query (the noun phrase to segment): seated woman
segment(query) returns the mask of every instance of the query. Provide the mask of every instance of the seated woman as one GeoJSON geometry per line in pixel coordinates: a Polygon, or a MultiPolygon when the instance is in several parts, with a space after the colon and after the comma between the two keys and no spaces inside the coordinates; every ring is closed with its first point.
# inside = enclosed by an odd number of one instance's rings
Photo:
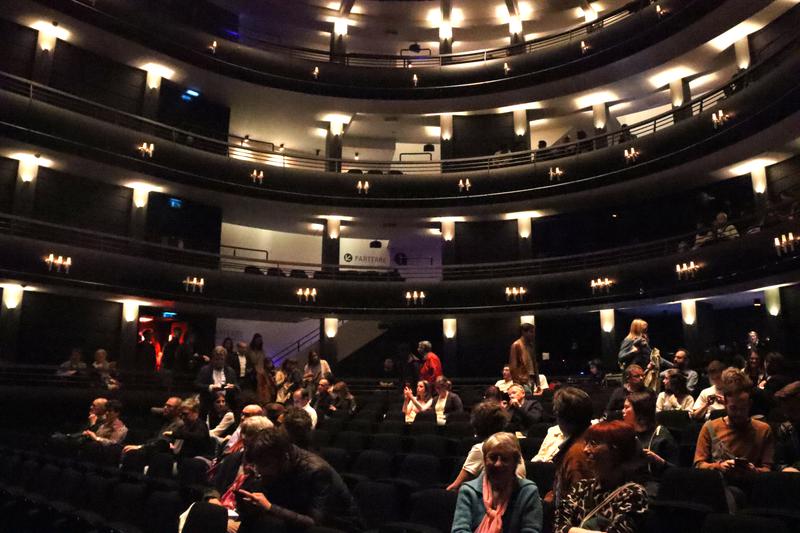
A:
{"type": "Polygon", "coordinates": [[[329,410],[333,412],[354,413],[356,409],[356,403],[355,398],[344,381],[340,381],[333,385],[330,393],[332,400],[329,410]]]}
{"type": "Polygon", "coordinates": [[[584,450],[594,477],[579,481],[560,502],[555,517],[553,533],[582,533],[590,531],[601,531],[611,533],[633,533],[641,530],[641,523],[648,508],[647,492],[643,486],[629,481],[631,473],[630,466],[636,455],[636,439],[633,427],[622,421],[600,422],[586,430],[584,437],[586,442],[584,450]]]}
{"type": "Polygon", "coordinates": [[[437,395],[435,399],[434,408],[436,415],[437,425],[445,425],[448,415],[454,412],[463,412],[463,404],[459,396],[451,391],[452,387],[452,383],[444,376],[437,377],[434,385],[437,395]]]}
{"type": "Polygon", "coordinates": [[[482,448],[484,459],[484,472],[477,478],[464,484],[459,490],[451,533],[539,533],[542,529],[542,504],[536,485],[532,481],[516,476],[517,466],[521,460],[521,451],[516,437],[509,433],[496,433],[487,439],[482,448]]]}
{"type": "Polygon", "coordinates": [[[666,372],[663,382],[664,390],[658,396],[656,403],[656,412],[678,410],[690,412],[693,411],[694,399],[689,393],[687,386],[687,376],[677,369],[671,369],[666,372]]]}
{"type": "Polygon", "coordinates": [[[413,422],[419,412],[425,411],[431,408],[432,403],[431,394],[431,383],[422,380],[417,383],[416,390],[416,397],[408,386],[404,387],[404,402],[402,407],[402,411],[405,416],[405,422],[409,424],[413,422]]]}
{"type": "Polygon", "coordinates": [[[679,459],[679,447],[673,436],[667,428],[656,423],[655,416],[655,394],[648,390],[632,393],[625,401],[623,409],[623,420],[634,427],[637,441],[643,455],[644,462],[640,465],[638,472],[643,480],[647,480],[648,491],[652,497],[658,487],[655,483],[662,475],[667,468],[676,466],[679,459]]]}
{"type": "Polygon", "coordinates": [[[217,392],[214,397],[214,401],[212,409],[208,414],[206,423],[209,428],[209,436],[218,444],[222,443],[225,438],[235,431],[236,427],[234,414],[229,407],[226,400],[226,396],[224,392],[217,392]]]}

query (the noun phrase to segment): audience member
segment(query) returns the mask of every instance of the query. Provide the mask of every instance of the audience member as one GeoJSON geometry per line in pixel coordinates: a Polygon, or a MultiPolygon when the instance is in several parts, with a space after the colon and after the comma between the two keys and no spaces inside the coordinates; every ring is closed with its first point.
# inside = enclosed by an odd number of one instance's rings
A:
{"type": "Polygon", "coordinates": [[[764,342],[760,338],[757,332],[753,330],[748,332],[746,346],[748,353],[752,353],[754,351],[759,352],[764,351],[766,347],[764,342]]]}
{"type": "Polygon", "coordinates": [[[122,443],[127,435],[128,429],[120,418],[122,408],[122,404],[117,400],[107,400],[105,416],[101,424],[94,431],[88,429],[83,432],[83,436],[104,446],[122,443]]]}
{"type": "MultiPolygon", "coordinates": [[[[450,491],[457,491],[464,482],[474,479],[482,472],[484,467],[483,444],[490,436],[503,431],[509,420],[509,415],[498,402],[490,401],[484,401],[473,408],[471,415],[471,424],[475,435],[480,441],[471,448],[456,479],[446,489],[450,491]]],[[[525,461],[521,458],[516,470],[517,476],[522,478],[526,477],[525,461]]]]}
{"type": "Polygon", "coordinates": [[[291,442],[295,445],[303,449],[309,449],[311,442],[311,434],[313,430],[313,422],[311,417],[307,411],[301,408],[293,407],[289,407],[282,416],[282,423],[281,427],[285,430],[291,442]]]}
{"type": "Polygon", "coordinates": [[[526,398],[526,394],[524,389],[520,384],[515,384],[508,390],[509,400],[507,408],[511,416],[506,429],[510,432],[519,432],[526,435],[531,426],[541,421],[543,416],[543,410],[541,405],[537,400],[530,398],[526,398]]]}
{"type": "Polygon", "coordinates": [[[509,363],[509,367],[513,381],[522,385],[533,384],[534,387],[538,380],[532,380],[533,376],[538,376],[538,369],[535,351],[535,325],[528,323],[520,325],[520,337],[512,343],[510,348],[509,363]]]}
{"type": "Polygon", "coordinates": [[[164,421],[162,425],[153,437],[143,444],[137,445],[128,445],[123,448],[123,453],[129,453],[138,452],[143,454],[149,458],[155,453],[169,451],[169,441],[162,435],[166,432],[173,431],[183,425],[180,415],[180,408],[182,401],[179,397],[170,397],[165,402],[163,408],[152,408],[150,412],[162,416],[164,421]]]}
{"type": "Polygon", "coordinates": [[[281,364],[280,368],[276,372],[275,378],[277,390],[276,395],[276,403],[286,404],[290,399],[293,391],[303,383],[302,374],[299,369],[296,361],[291,359],[284,359],[281,364]]]}
{"type": "Polygon", "coordinates": [[[217,444],[221,444],[235,429],[235,416],[227,402],[224,392],[217,392],[214,396],[213,405],[206,419],[207,426],[209,427],[209,435],[217,444]]]}
{"type": "Polygon", "coordinates": [[[661,364],[669,369],[664,371],[660,375],[665,378],[667,372],[671,369],[676,369],[681,371],[686,377],[686,387],[690,395],[696,394],[699,378],[699,377],[697,372],[691,369],[690,361],[688,351],[682,348],[676,351],[673,360],[670,364],[661,364]]]}
{"type": "Polygon", "coordinates": [[[724,398],[720,389],[722,374],[725,367],[720,361],[712,361],[707,368],[708,379],[711,385],[702,391],[693,405],[692,418],[697,420],[708,419],[713,411],[725,409],[725,405],[724,398]]]}
{"type": "Polygon", "coordinates": [[[502,392],[497,386],[491,385],[485,389],[483,396],[483,401],[495,401],[499,403],[504,402],[507,404],[508,400],[508,396],[507,392],[502,392]]]}
{"type": "Polygon", "coordinates": [[[263,338],[261,334],[256,333],[251,340],[248,351],[248,357],[254,369],[255,387],[256,393],[259,403],[264,404],[275,400],[277,389],[274,376],[274,366],[271,359],[265,353],[263,347],[263,338]]]}
{"type": "Polygon", "coordinates": [[[82,361],[83,353],[80,348],[72,348],[68,360],[60,364],[58,368],[57,375],[62,376],[76,376],[85,373],[87,369],[87,365],[82,361]]]}
{"type": "Polygon", "coordinates": [[[181,370],[177,366],[177,359],[182,339],[183,332],[181,328],[175,328],[172,330],[169,339],[162,352],[161,364],[160,369],[168,372],[181,370]]]}
{"type": "Polygon", "coordinates": [[[712,227],[713,235],[715,239],[724,240],[731,240],[739,237],[738,231],[734,225],[728,223],[728,214],[721,212],[716,215],[712,227]]]}
{"type": "Polygon", "coordinates": [[[652,498],[656,494],[657,485],[653,482],[660,479],[666,469],[678,465],[679,451],[678,445],[670,431],[666,427],[656,424],[656,395],[651,391],[647,389],[640,392],[633,393],[626,399],[623,411],[623,421],[633,426],[636,434],[636,438],[643,455],[644,463],[641,469],[642,478],[652,482],[647,484],[648,492],[652,498]]]}
{"type": "Polygon", "coordinates": [[[433,405],[436,416],[437,424],[441,426],[445,424],[449,415],[455,412],[463,412],[463,404],[460,397],[456,394],[452,392],[452,384],[445,376],[441,375],[435,381],[436,398],[433,405]]]}
{"type": "Polygon", "coordinates": [[[254,512],[243,514],[242,526],[253,524],[251,531],[259,530],[258,525],[263,516],[280,520],[290,527],[303,529],[315,526],[333,527],[350,532],[362,531],[363,527],[355,502],[338,473],[318,456],[291,444],[285,432],[275,429],[267,429],[260,432],[246,447],[245,460],[254,466],[261,478],[252,486],[245,484],[249,490],[240,489],[239,493],[243,501],[250,505],[254,512]]]}
{"type": "Polygon", "coordinates": [[[515,436],[509,433],[495,433],[482,445],[484,462],[483,472],[476,479],[467,482],[460,487],[451,532],[462,533],[484,532],[498,533],[503,531],[531,533],[539,533],[542,529],[543,523],[542,504],[536,485],[532,481],[516,476],[517,465],[522,461],[519,444],[515,436]]]}
{"type": "Polygon", "coordinates": [[[338,381],[331,389],[332,402],[329,408],[330,412],[336,412],[352,414],[356,411],[357,405],[354,395],[350,392],[347,384],[343,381],[338,381]]]}
{"type": "Polygon", "coordinates": [[[729,368],[724,371],[721,379],[726,416],[705,422],[701,430],[697,441],[694,462],[695,467],[703,469],[714,469],[729,474],[745,472],[765,472],[770,470],[773,464],[774,446],[773,434],[769,424],[750,418],[750,412],[753,392],[752,383],[745,373],[737,369],[729,368]]]}
{"type": "Polygon", "coordinates": [[[419,342],[417,351],[422,359],[421,365],[419,369],[419,379],[429,382],[432,386],[436,379],[443,374],[442,364],[439,357],[432,350],[432,344],[428,341],[424,340],[419,342]]]}
{"type": "Polygon", "coordinates": [[[225,364],[227,355],[223,346],[218,346],[213,349],[210,362],[200,369],[195,380],[195,388],[199,393],[201,409],[203,413],[209,413],[215,397],[215,393],[222,392],[229,404],[235,405],[235,394],[238,389],[236,375],[233,369],[225,364]]]}
{"type": "Polygon", "coordinates": [[[764,379],[757,384],[758,388],[764,390],[768,398],[772,398],[777,391],[781,389],[792,381],[786,372],[786,364],[784,356],[777,352],[769,352],[765,358],[765,372],[764,379]]]}
{"type": "Polygon", "coordinates": [[[310,404],[310,395],[307,388],[300,388],[295,390],[292,396],[294,407],[305,410],[311,418],[312,424],[312,429],[315,428],[318,422],[318,413],[310,404]]]}
{"type": "Polygon", "coordinates": [[[173,430],[164,431],[163,436],[173,441],[172,448],[174,453],[183,458],[202,457],[212,456],[213,442],[210,437],[208,426],[200,417],[200,402],[194,398],[190,398],[183,401],[180,408],[180,415],[183,425],[173,430]]]}
{"type": "Polygon", "coordinates": [[[256,391],[256,383],[255,368],[249,355],[247,342],[238,342],[234,350],[228,351],[228,355],[226,365],[234,370],[240,388],[244,391],[256,391]]]}
{"type": "Polygon", "coordinates": [[[142,340],[138,342],[137,346],[136,361],[136,368],[144,372],[152,372],[156,371],[157,361],[156,349],[153,343],[153,332],[151,329],[147,329],[142,332],[142,340]]]}
{"type": "MultiPolygon", "coordinates": [[[[229,356],[234,353],[234,343],[232,338],[231,337],[228,337],[224,338],[221,344],[226,350],[226,351],[229,356]]],[[[228,365],[231,366],[233,365],[228,365]]]]}
{"type": "Polygon", "coordinates": [[[664,390],[658,394],[656,402],[656,412],[678,410],[692,412],[694,404],[694,399],[688,392],[686,375],[675,367],[661,374],[665,376],[663,380],[664,390]]]}
{"type": "Polygon", "coordinates": [[[303,370],[303,381],[312,384],[317,384],[322,378],[329,379],[332,377],[331,369],[327,361],[321,358],[317,352],[312,350],[308,355],[308,360],[303,370]]]}
{"type": "Polygon", "coordinates": [[[275,426],[279,426],[281,422],[280,421],[286,410],[286,406],[283,404],[275,402],[265,405],[264,408],[265,415],[275,426]]]}
{"type": "Polygon", "coordinates": [[[497,381],[495,385],[500,391],[506,393],[510,387],[514,384],[511,373],[510,366],[505,364],[502,371],[502,379],[497,381]]]}
{"type": "Polygon", "coordinates": [[[582,533],[586,531],[621,532],[630,533],[640,531],[648,505],[646,489],[641,485],[630,481],[630,463],[636,454],[636,442],[633,427],[621,421],[600,422],[585,431],[585,451],[593,472],[593,478],[578,481],[558,505],[553,529],[555,533],[582,533]]]}
{"type": "Polygon", "coordinates": [[[111,375],[115,369],[115,363],[110,362],[108,359],[108,352],[104,349],[100,348],[95,351],[92,366],[94,374],[98,379],[101,386],[109,390],[117,390],[121,384],[111,375]]]}
{"type": "Polygon", "coordinates": [[[623,385],[613,391],[606,408],[604,417],[608,420],[616,420],[621,419],[625,399],[633,392],[639,392],[645,389],[643,382],[644,372],[642,367],[635,364],[631,364],[625,370],[623,374],[623,385]]]}
{"type": "Polygon", "coordinates": [[[330,393],[331,386],[329,380],[325,378],[321,378],[318,382],[311,401],[311,407],[321,416],[326,416],[329,412],[329,408],[332,403],[332,399],[330,393]]]}
{"type": "MultiPolygon", "coordinates": [[[[239,450],[243,446],[242,435],[242,430],[243,424],[247,419],[258,416],[259,417],[265,417],[265,412],[263,408],[256,404],[248,404],[242,408],[240,415],[241,422],[236,429],[227,440],[222,451],[223,456],[239,450]]],[[[268,427],[272,427],[275,424],[267,417],[268,427]]]]}
{"type": "Polygon", "coordinates": [[[589,377],[591,381],[594,385],[599,386],[603,385],[605,378],[605,373],[603,369],[602,361],[598,359],[592,359],[589,364],[589,377]]]}
{"type": "Polygon", "coordinates": [[[764,363],[761,354],[756,350],[751,350],[748,357],[745,371],[752,383],[756,385],[761,384],[765,377],[764,363]]]}
{"type": "Polygon", "coordinates": [[[618,360],[621,366],[637,365],[642,369],[646,368],[650,363],[651,350],[647,333],[648,325],[646,321],[637,318],[632,321],[628,334],[622,341],[618,354],[618,360]]]}
{"type": "Polygon", "coordinates": [[[416,397],[410,388],[406,385],[403,392],[404,396],[402,411],[405,416],[405,423],[412,423],[418,413],[430,409],[432,405],[431,390],[432,390],[431,383],[425,380],[420,380],[416,386],[416,397]]]}
{"type": "Polygon", "coordinates": [[[706,224],[702,221],[696,221],[696,232],[692,249],[696,250],[712,241],[713,237],[712,230],[706,227],[706,224]]]}
{"type": "Polygon", "coordinates": [[[779,471],[796,473],[800,472],[800,381],[796,381],[785,386],[776,393],[775,397],[783,412],[788,420],[782,423],[777,430],[775,457],[775,469],[779,471]]]}
{"type": "Polygon", "coordinates": [[[388,357],[384,359],[379,384],[380,388],[394,388],[398,386],[399,375],[393,359],[388,357]]]}

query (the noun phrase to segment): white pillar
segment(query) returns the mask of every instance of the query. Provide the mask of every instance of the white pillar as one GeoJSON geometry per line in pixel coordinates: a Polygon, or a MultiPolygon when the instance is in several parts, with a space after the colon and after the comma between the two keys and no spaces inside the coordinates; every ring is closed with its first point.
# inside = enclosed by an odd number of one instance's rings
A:
{"type": "Polygon", "coordinates": [[[749,42],[749,37],[745,36],[734,43],[734,48],[738,69],[747,69],[750,65],[751,60],[749,42]]]}
{"type": "Polygon", "coordinates": [[[451,220],[442,220],[441,223],[441,232],[443,240],[448,242],[453,240],[455,235],[455,221],[451,220]]]}
{"type": "Polygon", "coordinates": [[[606,333],[609,333],[613,331],[615,326],[615,318],[614,309],[601,309],[600,312],[600,322],[601,330],[606,333]]]}
{"type": "Polygon", "coordinates": [[[448,141],[452,139],[453,131],[453,118],[452,114],[441,114],[440,117],[440,121],[441,139],[444,141],[448,141]]]}
{"type": "Polygon", "coordinates": [[[696,324],[697,317],[696,308],[696,300],[683,300],[681,302],[681,306],[682,318],[685,325],[691,326],[696,324]]]}
{"type": "Polygon", "coordinates": [[[444,318],[442,322],[443,324],[443,334],[446,339],[455,339],[457,332],[457,319],[453,318],[444,318]]]}
{"type": "Polygon", "coordinates": [[[776,317],[780,314],[781,308],[780,287],[770,287],[765,289],[764,290],[764,296],[766,308],[769,315],[776,317]]]}
{"type": "Polygon", "coordinates": [[[681,106],[687,101],[691,99],[690,91],[688,82],[685,79],[682,78],[673,80],[669,83],[671,102],[674,109],[681,106]]]}
{"type": "Polygon", "coordinates": [[[752,169],[750,173],[752,186],[754,193],[759,194],[764,194],[767,189],[767,183],[766,170],[764,166],[760,166],[752,169]]]}
{"type": "Polygon", "coordinates": [[[593,105],[593,119],[594,127],[599,130],[605,128],[608,122],[609,115],[608,111],[608,107],[607,103],[603,102],[604,103],[598,103],[593,105]]]}

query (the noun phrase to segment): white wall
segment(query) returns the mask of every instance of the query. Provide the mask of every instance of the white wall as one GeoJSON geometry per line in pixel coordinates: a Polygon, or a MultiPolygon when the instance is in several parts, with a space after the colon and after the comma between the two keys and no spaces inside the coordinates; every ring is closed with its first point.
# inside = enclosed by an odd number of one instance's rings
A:
{"type": "MultiPolygon", "coordinates": [[[[216,344],[220,345],[226,337],[231,337],[235,344],[240,341],[249,343],[255,333],[260,333],[264,341],[264,350],[267,355],[271,356],[288,345],[312,331],[318,330],[320,323],[318,319],[307,319],[297,322],[286,322],[264,321],[218,318],[216,329],[216,344]]],[[[300,351],[304,355],[310,347],[300,351]]]]}
{"type": "MultiPolygon", "coordinates": [[[[235,246],[269,251],[269,261],[279,261],[321,264],[322,235],[307,235],[274,231],[270,230],[227,223],[223,223],[221,237],[221,254],[230,254],[230,249],[225,247],[235,246]]],[[[260,258],[264,258],[256,252],[244,252],[237,249],[237,256],[260,258]]]]}

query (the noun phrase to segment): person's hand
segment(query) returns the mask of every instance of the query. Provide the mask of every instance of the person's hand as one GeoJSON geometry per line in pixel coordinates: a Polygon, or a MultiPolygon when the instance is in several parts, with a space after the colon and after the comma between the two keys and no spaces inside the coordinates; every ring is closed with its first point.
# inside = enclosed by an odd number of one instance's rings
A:
{"type": "Polygon", "coordinates": [[[800,473],[800,470],[794,467],[787,467],[783,469],[782,472],[787,473],[800,473]]]}
{"type": "Polygon", "coordinates": [[[457,492],[459,488],[456,484],[455,482],[454,482],[447,487],[446,490],[452,492],[457,492]]]}
{"type": "Polygon", "coordinates": [[[631,349],[632,352],[638,352],[639,350],[638,346],[634,345],[633,345],[631,349]]]}
{"type": "Polygon", "coordinates": [[[643,451],[647,460],[650,462],[660,465],[663,465],[667,463],[663,458],[651,450],[649,449],[644,449],[643,451]]]}
{"type": "Polygon", "coordinates": [[[214,505],[221,506],[223,506],[222,505],[221,501],[217,498],[209,498],[207,501],[207,503],[214,505]]]}
{"type": "Polygon", "coordinates": [[[735,468],[735,461],[732,459],[727,460],[721,461],[717,463],[719,466],[720,470],[721,470],[725,472],[729,471],[735,468]]]}
{"type": "Polygon", "coordinates": [[[412,395],[411,389],[405,386],[403,391],[405,399],[410,399],[412,395]]]}
{"type": "Polygon", "coordinates": [[[263,493],[257,492],[252,493],[241,489],[238,492],[246,502],[247,502],[260,507],[267,511],[271,509],[272,505],[263,493]]]}
{"type": "Polygon", "coordinates": [[[85,430],[83,433],[83,436],[87,437],[93,440],[97,440],[97,436],[95,432],[89,430],[85,430]]]}
{"type": "Polygon", "coordinates": [[[224,388],[226,390],[234,389],[236,386],[235,384],[229,383],[225,385],[224,388]]]}
{"type": "Polygon", "coordinates": [[[517,407],[517,408],[521,407],[521,405],[519,401],[515,398],[511,398],[508,403],[508,406],[511,407],[517,407]]]}
{"type": "Polygon", "coordinates": [[[143,447],[140,445],[127,445],[122,449],[123,453],[127,453],[141,449],[143,447]]]}
{"type": "Polygon", "coordinates": [[[209,363],[210,361],[210,357],[206,355],[204,355],[203,354],[202,359],[205,363],[209,363]]]}
{"type": "Polygon", "coordinates": [[[228,519],[227,524],[227,528],[226,533],[238,533],[238,532],[241,522],[236,521],[228,519]]]}
{"type": "Polygon", "coordinates": [[[331,411],[335,411],[338,409],[335,406],[331,405],[330,407],[329,405],[329,410],[331,411]]]}
{"type": "Polygon", "coordinates": [[[500,404],[503,409],[507,409],[509,405],[507,401],[503,400],[501,400],[500,404]]]}

